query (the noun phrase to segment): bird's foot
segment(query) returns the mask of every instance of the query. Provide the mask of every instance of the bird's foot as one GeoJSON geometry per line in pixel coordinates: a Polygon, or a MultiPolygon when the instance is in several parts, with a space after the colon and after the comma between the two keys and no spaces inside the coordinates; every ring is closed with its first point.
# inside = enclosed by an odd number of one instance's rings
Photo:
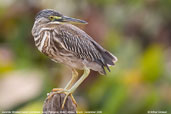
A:
{"type": "Polygon", "coordinates": [[[70,96],[73,103],[77,106],[76,100],[74,98],[71,92],[70,91],[66,91],[62,93],[66,94],[62,104],[62,107],[61,108],[63,109],[66,101],[68,97],[69,96],[70,96]]]}
{"type": "Polygon", "coordinates": [[[53,88],[52,91],[52,93],[48,93],[47,96],[48,94],[48,99],[47,97],[48,101],[51,97],[54,97],[52,96],[58,93],[60,93],[60,91],[64,91],[62,92],[66,91],[68,91],[62,88],[53,88]]]}
{"type": "Polygon", "coordinates": [[[61,88],[56,88],[52,89],[52,91],[53,93],[48,96],[48,100],[49,99],[54,95],[60,93],[64,93],[65,95],[61,108],[63,109],[65,104],[68,97],[69,96],[70,96],[73,103],[77,106],[76,100],[74,98],[71,92],[65,89],[61,88]]]}

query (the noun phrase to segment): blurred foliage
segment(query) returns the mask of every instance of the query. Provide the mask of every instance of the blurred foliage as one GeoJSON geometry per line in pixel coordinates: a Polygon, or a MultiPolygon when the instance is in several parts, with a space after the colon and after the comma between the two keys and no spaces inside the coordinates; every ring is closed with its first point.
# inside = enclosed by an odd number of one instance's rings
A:
{"type": "Polygon", "coordinates": [[[8,73],[25,69],[29,70],[34,69],[42,73],[43,86],[39,96],[35,96],[32,98],[11,108],[12,107],[3,110],[34,111],[42,110],[42,105],[47,93],[53,88],[58,87],[62,87],[66,84],[70,77],[70,70],[64,66],[53,62],[38,51],[34,44],[33,38],[31,34],[31,31],[36,13],[42,9],[48,8],[55,9],[66,15],[83,19],[89,22],[87,26],[79,26],[105,48],[109,50],[118,57],[118,61],[114,67],[111,67],[111,72],[107,73],[107,76],[100,76],[96,72],[92,71],[90,75],[78,89],[74,95],[78,103],[78,110],[101,111],[105,114],[145,114],[149,111],[167,111],[168,114],[171,113],[171,58],[171,17],[170,13],[171,9],[171,0],[89,0],[88,1],[82,0],[52,0],[48,1],[42,0],[11,0],[5,1],[0,1],[0,25],[1,29],[0,34],[0,80],[4,78],[8,77],[8,73]]]}

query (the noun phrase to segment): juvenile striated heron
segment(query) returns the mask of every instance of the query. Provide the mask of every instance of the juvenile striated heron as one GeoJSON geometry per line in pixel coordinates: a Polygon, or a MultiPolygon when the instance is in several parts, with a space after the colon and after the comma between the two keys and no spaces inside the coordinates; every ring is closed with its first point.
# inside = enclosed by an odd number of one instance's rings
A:
{"type": "MultiPolygon", "coordinates": [[[[35,19],[34,25],[32,29],[32,34],[34,38],[35,44],[40,52],[41,52],[46,55],[52,60],[56,62],[64,64],[72,68],[72,77],[71,79],[64,89],[53,89],[53,91],[58,90],[62,93],[62,92],[66,94],[62,107],[64,106],[67,96],[72,94],[76,89],[86,78],[89,74],[91,69],[95,71],[97,71],[101,74],[106,74],[105,70],[104,66],[105,67],[110,71],[109,67],[110,65],[114,65],[117,60],[117,58],[108,51],[106,50],[102,47],[96,42],[87,34],[76,26],[72,25],[73,23],[80,24],[87,24],[87,22],[79,19],[72,18],[65,16],[54,10],[50,9],[47,9],[40,11],[37,15],[35,19]],[[76,69],[83,70],[84,70],[84,72],[82,76],[81,76],[79,80],[77,80],[78,76],[76,69]]],[[[74,102],[75,102],[74,98],[72,97],[74,102]]]]}

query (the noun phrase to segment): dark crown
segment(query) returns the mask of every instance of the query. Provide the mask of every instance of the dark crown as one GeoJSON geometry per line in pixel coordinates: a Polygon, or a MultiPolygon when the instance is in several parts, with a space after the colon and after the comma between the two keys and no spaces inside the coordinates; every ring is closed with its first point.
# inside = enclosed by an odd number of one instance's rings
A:
{"type": "Polygon", "coordinates": [[[40,10],[42,11],[38,12],[35,19],[37,19],[43,17],[48,18],[50,16],[58,16],[62,17],[63,15],[56,11],[52,9],[43,9],[45,10],[40,10]]]}

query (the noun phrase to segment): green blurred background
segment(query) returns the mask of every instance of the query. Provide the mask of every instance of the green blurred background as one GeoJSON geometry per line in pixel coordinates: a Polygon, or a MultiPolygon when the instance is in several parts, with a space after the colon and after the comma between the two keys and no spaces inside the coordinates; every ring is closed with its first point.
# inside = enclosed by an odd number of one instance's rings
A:
{"type": "Polygon", "coordinates": [[[108,76],[101,76],[96,72],[92,71],[89,77],[81,85],[74,94],[74,96],[78,104],[78,111],[99,111],[105,114],[146,114],[150,111],[166,111],[168,114],[171,113],[171,34],[171,0],[1,0],[0,3],[0,110],[31,111],[41,111],[44,100],[51,89],[57,87],[57,88],[64,87],[71,77],[71,69],[65,66],[53,62],[38,51],[34,44],[33,38],[31,34],[31,30],[34,22],[34,18],[37,12],[45,8],[54,9],[65,15],[85,20],[90,24],[83,26],[84,25],[78,26],[95,39],[100,44],[105,48],[110,51],[118,57],[118,61],[114,67],[111,67],[111,72],[106,74],[108,76]]]}

